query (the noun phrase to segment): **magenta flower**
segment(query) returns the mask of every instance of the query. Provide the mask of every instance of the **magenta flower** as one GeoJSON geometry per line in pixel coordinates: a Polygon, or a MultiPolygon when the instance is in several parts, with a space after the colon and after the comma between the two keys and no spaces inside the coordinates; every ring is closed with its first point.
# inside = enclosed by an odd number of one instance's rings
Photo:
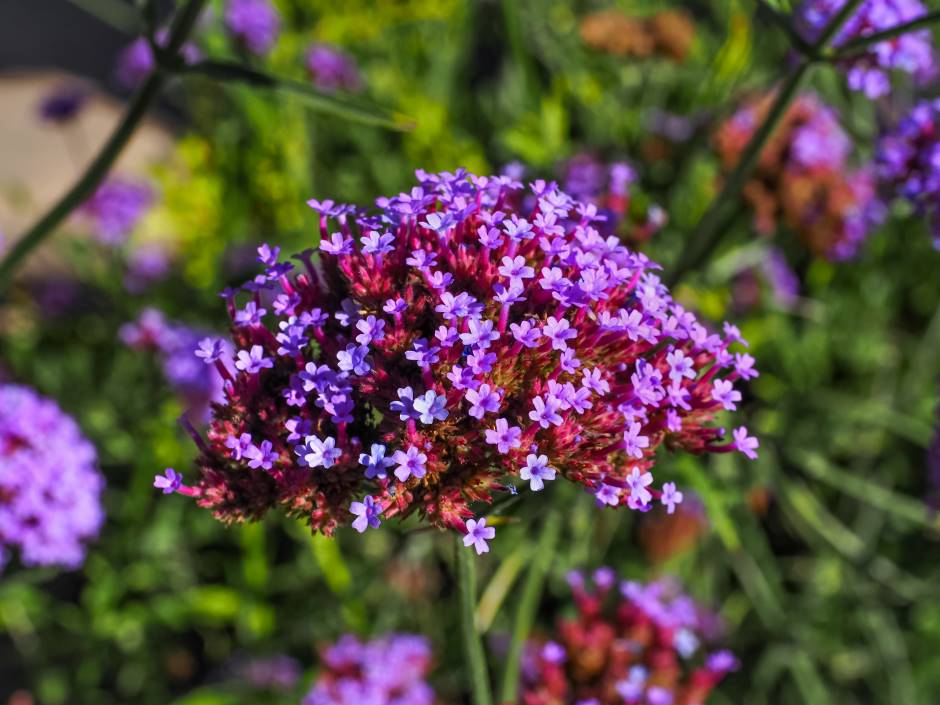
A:
{"type": "MultiPolygon", "coordinates": [[[[516,487],[515,477],[535,488],[556,477],[580,484],[603,505],[646,510],[661,493],[648,484],[659,450],[697,453],[734,451],[712,419],[743,397],[733,384],[752,373],[753,364],[734,357],[744,344],[735,328],[714,334],[674,301],[654,272],[656,265],[595,230],[589,212],[553,184],[537,182],[528,195],[509,177],[476,177],[462,171],[452,174],[425,174],[413,189],[380,201],[378,216],[332,202],[311,201],[324,249],[297,255],[294,269],[278,262],[275,247],[258,254],[265,270],[238,291],[225,293],[238,358],[199,455],[198,503],[228,520],[255,519],[274,507],[307,519],[314,530],[329,533],[360,518],[349,509],[367,495],[385,519],[418,512],[433,525],[468,534],[467,523],[480,515],[477,507],[516,487]],[[240,441],[245,433],[258,451],[269,441],[271,469],[249,467],[256,454],[240,441]]],[[[217,353],[210,340],[199,351],[209,360],[217,353]]]]}
{"type": "Polygon", "coordinates": [[[280,18],[276,9],[269,0],[227,0],[224,13],[225,27],[234,40],[253,54],[261,56],[268,53],[276,41],[280,30],[280,18]]]}

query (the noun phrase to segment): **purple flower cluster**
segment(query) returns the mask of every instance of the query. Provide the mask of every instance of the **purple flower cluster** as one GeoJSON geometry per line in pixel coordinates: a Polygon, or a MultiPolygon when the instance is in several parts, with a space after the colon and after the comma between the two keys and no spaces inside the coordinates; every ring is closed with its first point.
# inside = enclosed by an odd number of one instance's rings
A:
{"type": "Polygon", "coordinates": [[[199,421],[208,421],[210,403],[223,401],[223,380],[217,367],[204,364],[204,349],[217,350],[219,363],[232,360],[232,349],[226,341],[207,337],[205,333],[176,322],[168,321],[162,312],[148,307],[141,313],[137,321],[123,325],[120,331],[121,340],[127,345],[138,350],[152,350],[159,354],[164,374],[168,382],[186,405],[189,414],[199,421]]]}
{"type": "Polygon", "coordinates": [[[0,383],[0,567],[9,559],[9,551],[17,547],[23,565],[58,565],[71,568],[81,566],[85,556],[84,542],[97,536],[104,519],[100,499],[105,482],[96,469],[96,452],[72,418],[65,414],[55,402],[40,396],[27,387],[0,383]]]}
{"type": "Polygon", "coordinates": [[[124,242],[151,206],[154,199],[153,191],[147,184],[120,178],[111,178],[104,182],[88,200],[79,207],[78,212],[93,225],[96,239],[105,245],[116,246],[124,242]]]}
{"type": "Polygon", "coordinates": [[[323,653],[321,672],[311,690],[302,701],[302,705],[431,705],[435,699],[434,692],[425,680],[433,662],[429,644],[423,637],[406,634],[392,634],[365,642],[352,635],[345,635],[323,653]]]}
{"type": "Polygon", "coordinates": [[[362,84],[359,72],[355,61],[350,55],[335,47],[324,43],[315,43],[308,48],[306,56],[307,69],[316,88],[326,92],[334,92],[340,90],[351,92],[356,92],[362,89],[362,84]]]}
{"type": "MultiPolygon", "coordinates": [[[[122,51],[118,58],[116,70],[116,77],[118,81],[124,88],[129,90],[137,87],[155,67],[155,58],[151,47],[146,38],[140,36],[122,51]]],[[[202,59],[202,53],[195,44],[188,42],[182,46],[180,53],[183,61],[187,63],[194,63],[202,59]]],[[[164,28],[157,32],[156,41],[161,46],[165,46],[169,37],[168,29],[164,28]]]]}
{"type": "Polygon", "coordinates": [[[935,247],[940,250],[940,99],[919,102],[898,124],[894,130],[881,138],[876,155],[876,166],[879,180],[894,192],[911,202],[918,211],[928,215],[935,247]]]}
{"type": "Polygon", "coordinates": [[[226,28],[235,41],[257,56],[266,55],[276,41],[280,30],[280,17],[278,11],[269,0],[227,0],[224,17],[226,28]]]}
{"type": "MultiPolygon", "coordinates": [[[[861,54],[845,59],[845,65],[849,86],[873,99],[890,93],[890,72],[896,70],[910,74],[921,84],[937,75],[930,29],[920,29],[867,47],[861,54]]],[[[925,15],[927,11],[921,0],[865,0],[838,32],[833,45],[835,49],[855,38],[868,36],[906,23],[925,15]]],[[[797,12],[803,34],[810,41],[817,39],[823,29],[843,7],[847,0],[806,0],[797,12]]]]}
{"type": "Polygon", "coordinates": [[[591,582],[578,572],[570,574],[568,580],[574,595],[576,615],[560,620],[551,640],[529,643],[523,667],[522,704],[531,705],[700,705],[727,673],[738,668],[737,659],[728,651],[720,650],[703,653],[722,631],[718,617],[682,593],[676,580],[662,579],[646,584],[619,580],[612,569],[604,567],[595,571],[591,582]]]}
{"type": "Polygon", "coordinates": [[[460,170],[457,174],[418,174],[420,183],[407,193],[378,200],[378,215],[330,202],[309,201],[321,221],[321,260],[316,266],[309,251],[296,256],[300,266],[279,260],[279,248],[261,246],[258,259],[266,269],[240,291],[225,291],[237,352],[233,370],[204,351],[228,379],[225,405],[216,407],[199,463],[198,502],[226,521],[256,518],[277,505],[327,534],[343,523],[364,532],[385,517],[422,512],[432,524],[465,533],[467,546],[484,553],[495,529],[473,515],[472,503],[491,503],[495,492],[516,491],[517,481],[536,493],[561,478],[581,484],[603,506],[647,510],[680,502],[682,494],[653,488],[652,470],[659,447],[696,453],[737,451],[755,458],[757,442],[741,425],[726,439],[714,416],[735,410],[742,397],[739,384],[758,375],[738,329],[726,323],[723,336],[710,331],[673,300],[655,273],[658,266],[596,230],[597,207],[576,201],[552,183],[534,182],[529,193],[510,177],[477,177],[460,170]]]}
{"type": "Polygon", "coordinates": [[[237,669],[239,677],[253,688],[285,692],[291,691],[297,684],[301,677],[302,671],[300,663],[296,659],[284,654],[267,657],[251,659],[240,664],[237,669]]]}

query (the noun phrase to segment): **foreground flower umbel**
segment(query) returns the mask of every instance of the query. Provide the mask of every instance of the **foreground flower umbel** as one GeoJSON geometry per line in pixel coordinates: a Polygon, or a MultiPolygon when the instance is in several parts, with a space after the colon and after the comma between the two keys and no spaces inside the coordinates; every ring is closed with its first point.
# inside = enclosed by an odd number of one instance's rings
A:
{"type": "Polygon", "coordinates": [[[84,542],[97,536],[103,520],[100,496],[105,483],[96,468],[96,450],[82,434],[77,424],[52,401],[25,387],[0,384],[0,568],[9,558],[9,551],[17,547],[23,565],[58,565],[71,568],[81,566],[85,556],[84,542]]]}
{"type": "Polygon", "coordinates": [[[569,577],[578,611],[575,617],[561,620],[551,640],[529,643],[524,664],[521,703],[529,705],[701,705],[718,682],[738,665],[735,657],[726,651],[716,651],[704,656],[705,644],[713,640],[720,626],[717,618],[681,593],[673,581],[661,580],[647,584],[617,581],[613,570],[602,568],[595,572],[593,589],[587,586],[584,576],[576,572],[569,577]]]}
{"type": "Polygon", "coordinates": [[[435,694],[425,680],[432,664],[430,645],[423,637],[406,634],[391,634],[364,643],[352,635],[344,636],[324,652],[319,676],[310,691],[302,701],[302,705],[349,705],[361,703],[371,705],[432,705],[435,694]]]}
{"type": "Polygon", "coordinates": [[[256,519],[277,505],[325,533],[355,520],[362,531],[388,517],[421,513],[434,525],[472,534],[467,545],[482,553],[494,530],[482,521],[470,524],[472,502],[491,503],[495,493],[517,490],[516,484],[547,491],[560,477],[584,486],[602,504],[646,511],[660,496],[650,473],[659,446],[696,453],[736,451],[736,443],[710,424],[716,413],[734,409],[741,396],[734,383],[756,374],[751,356],[728,348],[743,343],[736,328],[726,324],[724,337],[708,331],[670,297],[648,260],[594,230],[595,207],[575,202],[553,184],[535,182],[531,199],[512,178],[419,173],[421,184],[407,193],[381,200],[377,216],[329,202],[309,202],[320,215],[321,257],[317,266],[310,250],[296,257],[300,266],[278,261],[278,248],[258,248],[265,272],[243,287],[250,295],[226,291],[238,361],[234,370],[209,353],[205,358],[226,375],[226,403],[217,406],[198,461],[202,476],[187,492],[225,521],[256,519]]]}

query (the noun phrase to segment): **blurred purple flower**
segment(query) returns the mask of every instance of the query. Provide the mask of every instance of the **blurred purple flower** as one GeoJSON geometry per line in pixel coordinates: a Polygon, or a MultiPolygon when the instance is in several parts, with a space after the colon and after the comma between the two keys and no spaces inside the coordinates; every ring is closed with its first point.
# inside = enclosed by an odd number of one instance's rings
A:
{"type": "Polygon", "coordinates": [[[54,401],[42,397],[27,387],[5,384],[0,386],[0,567],[9,559],[8,549],[18,548],[23,565],[57,565],[76,569],[85,560],[84,542],[97,536],[104,519],[100,498],[104,485],[103,478],[96,469],[96,452],[73,419],[64,413],[54,401]]]}
{"type": "MultiPolygon", "coordinates": [[[[122,51],[118,58],[116,70],[116,76],[118,81],[124,88],[129,90],[137,87],[155,67],[155,59],[150,45],[145,37],[138,37],[122,51]]],[[[195,44],[188,42],[183,45],[180,53],[184,62],[189,63],[194,63],[202,58],[202,54],[195,44]]],[[[165,46],[169,36],[169,31],[165,28],[157,32],[156,41],[161,46],[165,46]]]]}
{"type": "Polygon", "coordinates": [[[78,212],[94,225],[96,239],[103,244],[113,246],[122,244],[137,225],[154,201],[153,191],[148,185],[119,178],[111,178],[101,184],[93,195],[79,207],[78,212]]]}
{"type": "Polygon", "coordinates": [[[337,48],[327,44],[315,43],[308,48],[306,58],[307,67],[314,84],[318,89],[328,92],[343,90],[350,92],[356,92],[362,90],[362,84],[357,65],[351,56],[337,48]]]}
{"type": "Polygon", "coordinates": [[[267,0],[227,0],[224,17],[226,28],[235,40],[253,54],[261,56],[268,53],[276,41],[280,30],[280,19],[277,9],[267,0]]]}
{"type": "Polygon", "coordinates": [[[71,83],[57,86],[44,96],[39,105],[39,115],[43,120],[51,123],[62,124],[68,122],[78,114],[84,106],[88,97],[88,91],[81,85],[71,83]]]}

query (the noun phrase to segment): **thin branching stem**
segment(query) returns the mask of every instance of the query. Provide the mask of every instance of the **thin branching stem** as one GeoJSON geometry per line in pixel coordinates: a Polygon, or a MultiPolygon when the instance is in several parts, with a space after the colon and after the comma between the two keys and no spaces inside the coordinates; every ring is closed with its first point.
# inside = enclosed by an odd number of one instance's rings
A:
{"type": "Polygon", "coordinates": [[[940,11],[932,11],[920,17],[910,21],[882,31],[855,38],[840,45],[837,49],[829,58],[836,60],[848,59],[862,53],[870,46],[902,35],[940,21],[940,11]]]}
{"type": "MultiPolygon", "coordinates": [[[[8,287],[19,264],[59,226],[69,214],[91,196],[104,179],[163,88],[169,76],[165,67],[159,62],[145,79],[133,97],[122,119],[100,151],[76,183],[27,231],[15,242],[0,263],[0,295],[8,287]]],[[[165,56],[176,57],[191,31],[204,5],[207,0],[190,0],[174,18],[165,50],[165,56]]]]}

